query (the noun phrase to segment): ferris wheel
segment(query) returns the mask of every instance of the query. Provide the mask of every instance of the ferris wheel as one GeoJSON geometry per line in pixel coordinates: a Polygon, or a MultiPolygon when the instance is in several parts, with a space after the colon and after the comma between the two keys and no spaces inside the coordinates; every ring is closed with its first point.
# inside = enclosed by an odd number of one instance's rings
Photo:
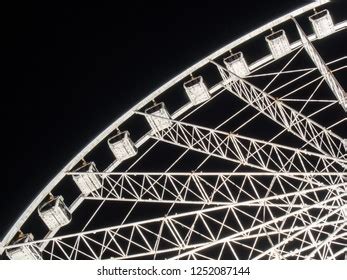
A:
{"type": "Polygon", "coordinates": [[[344,89],[347,56],[330,50],[330,57],[321,56],[321,51],[345,41],[347,21],[336,22],[325,5],[330,1],[322,0],[313,2],[270,22],[230,43],[195,64],[150,94],[109,126],[68,163],[39,194],[12,227],[0,244],[0,253],[10,259],[192,259],[346,259],[347,253],[347,95],[344,89]]]}

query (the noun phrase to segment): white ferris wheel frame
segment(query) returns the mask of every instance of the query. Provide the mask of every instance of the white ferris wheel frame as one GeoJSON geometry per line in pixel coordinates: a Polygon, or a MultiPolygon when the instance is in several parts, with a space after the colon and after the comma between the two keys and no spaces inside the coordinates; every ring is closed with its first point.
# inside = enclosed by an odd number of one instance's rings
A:
{"type": "MultiPolygon", "coordinates": [[[[228,70],[217,64],[214,60],[232,49],[273,28],[302,14],[329,2],[331,0],[320,0],[306,5],[274,20],[237,39],[206,57],[176,76],[147,96],[115,121],[103,131],[73,158],[45,187],[36,197],[17,220],[5,236],[0,245],[0,255],[4,250],[29,217],[38,207],[43,200],[56,186],[65,176],[76,174],[70,170],[77,164],[102,141],[112,132],[116,130],[119,126],[135,114],[147,115],[140,112],[141,108],[148,104],[167,90],[200,68],[210,63],[215,64],[221,72],[227,73],[228,70]]],[[[301,39],[290,44],[291,51],[304,47],[315,63],[320,72],[324,71],[326,65],[319,57],[311,46],[311,42],[317,39],[314,33],[308,36],[298,29],[301,39]]],[[[176,120],[181,115],[194,106],[190,103],[188,103],[172,114],[172,120],[175,126],[179,128],[186,127],[201,131],[205,129],[205,133],[210,133],[216,137],[220,137],[222,132],[212,129],[208,131],[204,128],[187,124],[176,120]]],[[[346,165],[345,161],[340,161],[335,157],[339,156],[332,148],[323,154],[303,154],[303,156],[317,156],[321,160],[342,164],[346,165]]],[[[271,54],[270,54],[249,65],[250,72],[275,60],[271,54]]],[[[239,83],[255,92],[260,98],[264,98],[263,103],[266,106],[267,99],[262,95],[262,91],[253,87],[241,78],[239,83]]],[[[107,169],[99,174],[103,176],[116,175],[118,174],[112,171],[117,167],[117,161],[114,161],[107,169]]],[[[81,195],[70,207],[72,214],[85,199],[100,199],[93,197],[86,198],[81,195]]],[[[200,179],[204,176],[236,176],[241,174],[236,173],[232,174],[212,173],[207,174],[197,174],[196,178],[200,179]]],[[[325,77],[327,82],[334,93],[337,91],[333,75],[329,72],[330,77],[325,77]]],[[[159,133],[151,136],[163,141],[171,141],[175,137],[169,138],[168,134],[159,133]]],[[[285,169],[282,176],[291,176],[294,174],[301,178],[306,178],[310,172],[297,174],[285,169]]],[[[347,20],[335,24],[335,33],[347,28],[347,20]]],[[[138,148],[143,144],[151,137],[147,134],[140,138],[134,145],[138,148]]],[[[221,88],[225,88],[227,83],[221,83],[210,89],[211,94],[218,92],[221,88]]],[[[302,118],[302,122],[306,121],[306,125],[311,126],[313,132],[319,126],[308,119],[302,118]]],[[[241,98],[249,102],[245,96],[235,88],[227,88],[241,98]]],[[[323,134],[327,142],[339,137],[332,133],[323,134]]],[[[234,143],[250,140],[245,137],[231,136],[234,143]]],[[[167,172],[162,174],[169,176],[196,176],[189,173],[173,174],[167,172]]],[[[127,176],[137,175],[148,176],[156,176],[157,174],[149,173],[133,174],[128,172],[127,176]]],[[[47,240],[54,240],[55,231],[51,231],[46,237],[47,240]]],[[[322,172],[321,176],[336,175],[322,172]]],[[[247,174],[250,176],[258,176],[263,173],[247,174]]],[[[255,145],[265,145],[266,143],[258,143],[250,141],[255,145]]],[[[282,147],[271,144],[276,149],[281,149],[286,147],[282,147]]],[[[209,154],[213,152],[208,149],[202,152],[209,154]]],[[[265,171],[272,171],[266,166],[262,166],[265,171]]],[[[340,186],[338,184],[330,186],[332,189],[340,186]]],[[[326,187],[317,184],[318,189],[326,187]]],[[[262,199],[253,203],[263,203],[262,199]]],[[[185,145],[188,143],[176,143],[174,144],[185,145]]],[[[294,154],[301,152],[293,149],[294,154]]],[[[221,203],[218,207],[227,207],[221,203]]],[[[263,176],[269,176],[269,173],[264,173],[263,176]]],[[[221,135],[227,137],[231,135],[221,135]]],[[[223,157],[223,152],[219,156],[223,157]]],[[[203,150],[200,146],[199,151],[203,150]]],[[[300,134],[298,129],[296,133],[300,134]]],[[[85,235],[90,232],[84,232],[85,235]]],[[[280,121],[285,122],[282,118],[280,121]]],[[[340,96],[336,96],[338,100],[340,96]]],[[[296,117],[300,117],[298,113],[296,117]]]]}

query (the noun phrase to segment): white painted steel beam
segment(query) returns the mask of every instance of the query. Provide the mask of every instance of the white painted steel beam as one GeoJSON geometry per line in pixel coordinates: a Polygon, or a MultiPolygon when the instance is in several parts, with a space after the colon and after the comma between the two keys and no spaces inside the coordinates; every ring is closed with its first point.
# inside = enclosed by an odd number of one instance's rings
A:
{"type": "Polygon", "coordinates": [[[345,111],[347,112],[347,95],[345,91],[337,80],[320,55],[298,23],[294,18],[292,18],[296,26],[302,42],[305,49],[315,65],[320,72],[324,78],[329,87],[345,111]]]}
{"type": "Polygon", "coordinates": [[[280,125],[296,136],[303,140],[308,144],[324,154],[330,155],[338,158],[342,156],[343,139],[339,136],[306,116],[298,112],[283,102],[275,99],[275,98],[244,79],[240,78],[236,81],[232,80],[228,75],[236,75],[227,69],[214,61],[211,61],[212,64],[216,65],[219,70],[224,81],[223,85],[226,89],[239,98],[249,104],[254,108],[280,125]]]}

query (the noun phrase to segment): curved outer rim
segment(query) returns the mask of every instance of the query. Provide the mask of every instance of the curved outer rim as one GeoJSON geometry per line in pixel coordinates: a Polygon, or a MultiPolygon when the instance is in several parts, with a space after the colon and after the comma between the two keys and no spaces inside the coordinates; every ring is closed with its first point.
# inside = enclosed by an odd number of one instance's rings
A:
{"type": "Polygon", "coordinates": [[[193,72],[207,64],[214,59],[233,48],[282,23],[290,19],[313,9],[331,1],[329,0],[317,0],[312,3],[308,4],[274,20],[231,42],[198,62],[170,80],[143,99],[110,125],[95,138],[70,161],[46,186],[36,197],[21,215],[2,240],[0,244],[0,254],[3,254],[3,247],[10,242],[15,235],[21,228],[24,223],[31,214],[38,206],[42,200],[46,197],[63,178],[66,172],[68,172],[87,154],[113,131],[134,114],[134,112],[140,109],[158,96],[193,72]]]}

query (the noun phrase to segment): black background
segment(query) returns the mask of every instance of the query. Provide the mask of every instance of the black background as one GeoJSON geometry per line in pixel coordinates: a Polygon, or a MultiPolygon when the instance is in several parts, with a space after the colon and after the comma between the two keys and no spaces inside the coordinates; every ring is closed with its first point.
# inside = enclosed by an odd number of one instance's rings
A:
{"type": "MultiPolygon", "coordinates": [[[[109,124],[137,102],[171,78],[202,58],[231,41],[261,25],[309,2],[305,1],[202,1],[198,2],[160,1],[153,3],[146,1],[114,1],[64,5],[59,2],[26,3],[4,9],[2,40],[3,76],[1,100],[3,149],[6,157],[1,160],[6,167],[6,181],[1,179],[0,239],[38,193],[63,166],[109,124]]],[[[345,0],[333,5],[340,5],[342,15],[347,11],[345,0]]]]}

